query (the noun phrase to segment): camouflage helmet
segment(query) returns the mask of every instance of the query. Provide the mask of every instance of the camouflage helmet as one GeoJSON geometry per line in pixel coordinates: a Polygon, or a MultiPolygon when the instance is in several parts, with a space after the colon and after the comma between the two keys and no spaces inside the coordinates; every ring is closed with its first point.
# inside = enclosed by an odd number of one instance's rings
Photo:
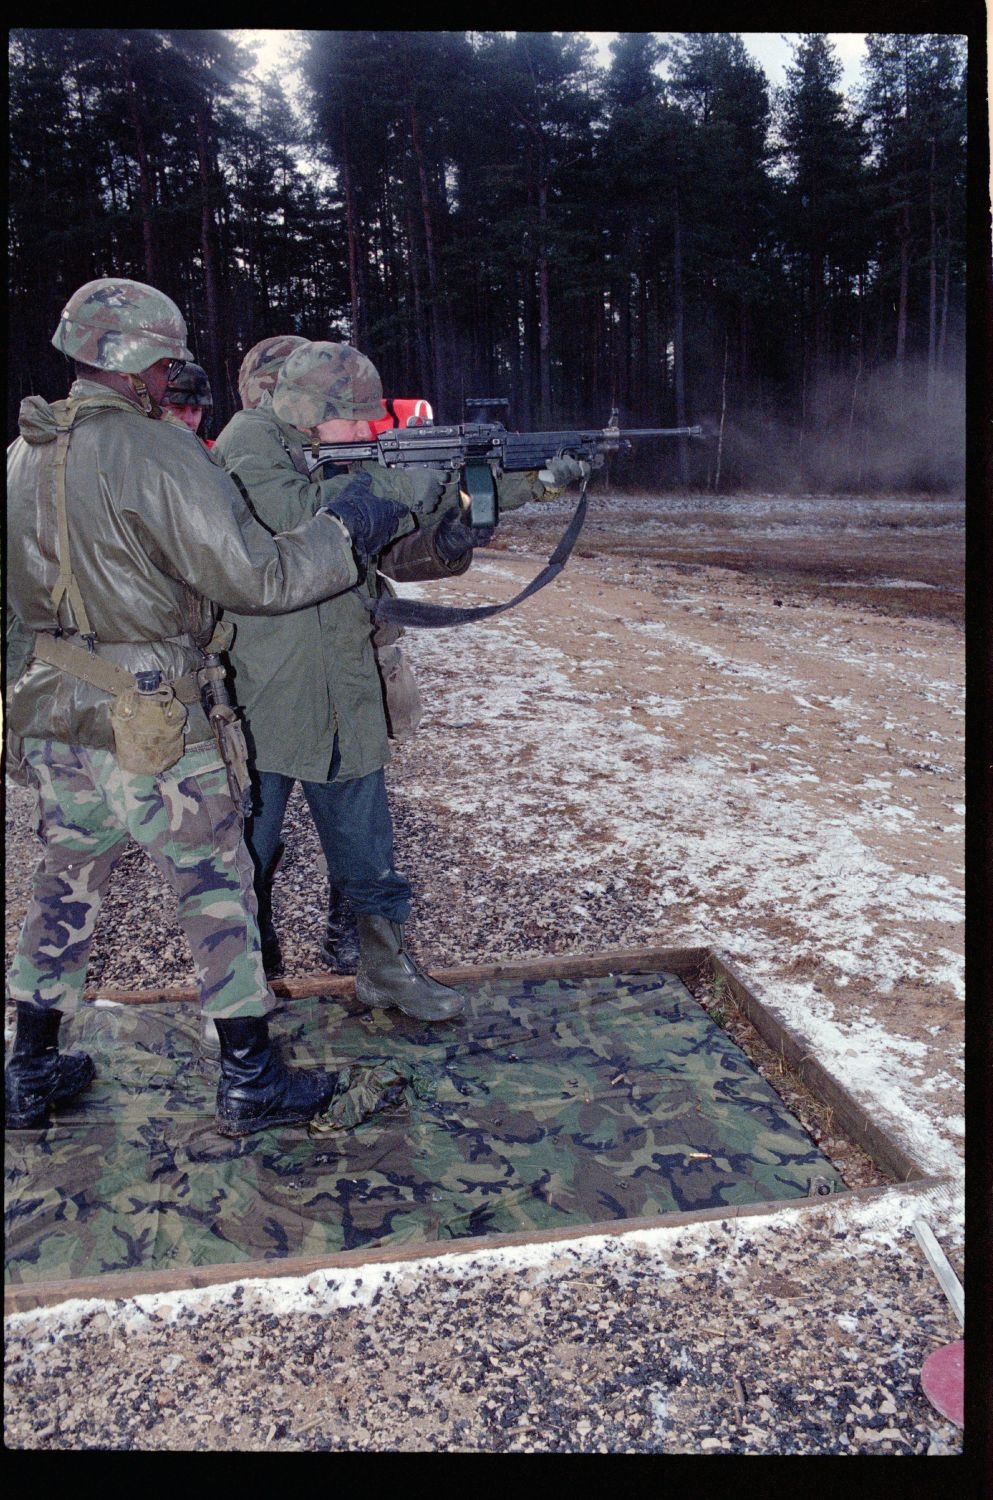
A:
{"type": "Polygon", "coordinates": [[[167,295],[144,283],[120,278],[101,278],[85,284],[68,299],[51,343],[74,361],[103,370],[136,375],[164,358],[190,360],[194,356],[186,346],[187,331],[185,322],[176,304],[167,295]]]}
{"type": "Polygon", "coordinates": [[[161,404],[212,407],[213,403],[210,383],[205,370],[198,364],[187,362],[176,376],[169,380],[161,404]]]}
{"type": "Polygon", "coordinates": [[[287,358],[279,374],[273,394],[273,407],[278,417],[303,431],[307,431],[332,418],[348,420],[372,420],[383,415],[381,379],[372,362],[351,345],[316,340],[297,350],[287,358]]]}
{"type": "Polygon", "coordinates": [[[244,409],[255,409],[264,393],[272,394],[280,370],[288,355],[309,342],[302,337],[293,335],[281,335],[267,338],[255,344],[244,357],[238,375],[238,391],[244,409]]]}

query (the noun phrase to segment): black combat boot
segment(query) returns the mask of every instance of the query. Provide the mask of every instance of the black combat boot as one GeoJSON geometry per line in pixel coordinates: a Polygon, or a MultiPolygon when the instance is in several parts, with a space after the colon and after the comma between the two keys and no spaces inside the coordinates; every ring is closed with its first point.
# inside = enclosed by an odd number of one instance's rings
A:
{"type": "Polygon", "coordinates": [[[284,971],[284,965],[280,942],[274,931],[269,937],[263,938],[262,943],[262,959],[265,978],[271,979],[280,977],[284,971]]]}
{"type": "Polygon", "coordinates": [[[356,974],[360,957],[359,933],[355,913],[350,901],[331,884],[330,890],[326,932],[320,948],[321,960],[334,972],[341,974],[356,974]]]}
{"type": "Polygon", "coordinates": [[[355,997],[367,1008],[397,1008],[407,1015],[420,1020],[436,1021],[452,1019],[460,1014],[465,1006],[465,998],[455,990],[442,985],[424,973],[404,950],[402,925],[382,916],[358,912],[357,919],[361,954],[356,979],[355,997]]]}
{"type": "Polygon", "coordinates": [[[283,973],[283,958],[280,943],[274,927],[272,913],[272,889],[274,876],[283,855],[285,846],[281,842],[277,847],[264,878],[257,881],[258,923],[260,932],[262,959],[264,972],[267,979],[277,977],[283,973]]]}
{"type": "Polygon", "coordinates": [[[324,1110],[334,1094],[338,1078],[321,1070],[288,1070],[280,1060],[270,1041],[266,1019],[253,1017],[215,1021],[219,1039],[221,1076],[217,1094],[216,1128],[225,1136],[240,1137],[280,1125],[304,1124],[324,1110]]]}
{"type": "Polygon", "coordinates": [[[50,1108],[73,1098],[91,1082],[95,1075],[94,1063],[87,1054],[59,1054],[58,1035],[63,1012],[54,1008],[41,1008],[18,1001],[16,1035],[9,1062],[5,1070],[5,1125],[11,1129],[41,1128],[48,1124],[50,1108]]]}

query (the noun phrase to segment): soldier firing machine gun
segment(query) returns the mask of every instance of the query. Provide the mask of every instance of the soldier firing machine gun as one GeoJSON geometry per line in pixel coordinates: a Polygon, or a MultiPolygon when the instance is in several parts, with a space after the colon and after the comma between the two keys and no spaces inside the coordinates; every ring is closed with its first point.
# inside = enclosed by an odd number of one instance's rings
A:
{"type": "MultiPolygon", "coordinates": [[[[631,446],[629,439],[649,437],[704,437],[702,426],[620,430],[616,407],[605,429],[575,429],[522,433],[510,431],[495,415],[505,416],[510,405],[506,398],[470,398],[465,403],[468,421],[451,426],[435,426],[428,402],[397,399],[383,402],[387,416],[372,423],[373,435],[368,441],[314,444],[305,455],[312,478],[320,478],[322,467],[374,460],[387,468],[431,467],[457,475],[472,527],[495,528],[499,519],[497,479],[503,473],[542,471],[554,458],[569,457],[599,468],[605,456],[631,446]]],[[[508,610],[549,583],[564,567],[586,518],[588,474],[582,481],[579,502],[568,527],[545,568],[525,589],[506,603],[475,608],[457,608],[381,595],[373,609],[376,623],[432,628],[474,622],[508,610]]]]}

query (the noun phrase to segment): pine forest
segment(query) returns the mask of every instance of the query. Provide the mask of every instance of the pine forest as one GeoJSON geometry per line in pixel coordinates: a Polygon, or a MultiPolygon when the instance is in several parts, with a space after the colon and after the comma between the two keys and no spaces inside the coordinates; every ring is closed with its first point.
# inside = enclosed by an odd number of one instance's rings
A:
{"type": "Polygon", "coordinates": [[[126,275],[163,289],[179,303],[214,392],[213,431],[237,409],[237,371],[246,349],[271,333],[350,341],[374,359],[390,396],[427,396],[439,421],[460,421],[467,397],[508,397],[511,426],[522,429],[605,423],[616,407],[623,428],[702,423],[706,442],[647,442],[626,458],[623,479],[662,488],[799,491],[958,490],[964,481],[967,39],[954,33],[867,34],[859,84],[844,90],[840,60],[827,34],[795,33],[784,84],[773,88],[736,33],[619,33],[603,66],[583,32],[299,31],[297,84],[253,74],[253,53],[225,30],[19,28],[10,32],[9,340],[8,438],[22,395],[63,396],[70,372],[49,341],[67,295],[95,276],[126,275]]]}

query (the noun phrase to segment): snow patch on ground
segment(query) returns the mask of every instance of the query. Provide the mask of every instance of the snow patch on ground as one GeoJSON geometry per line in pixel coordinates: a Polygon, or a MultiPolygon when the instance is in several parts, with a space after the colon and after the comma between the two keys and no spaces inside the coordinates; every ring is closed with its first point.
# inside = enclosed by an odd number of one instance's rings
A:
{"type": "MultiPolygon", "coordinates": [[[[691,753],[676,754],[668,725],[679,721],[681,699],[652,692],[626,698],[614,661],[600,653],[580,660],[536,639],[524,610],[477,627],[472,643],[473,676],[453,679],[450,643],[443,632],[420,632],[412,649],[427,700],[448,723],[453,699],[460,718],[459,763],[469,768],[487,763],[497,745],[502,795],[495,800],[489,778],[470,773],[439,788],[401,782],[400,796],[442,803],[449,818],[471,820],[477,856],[484,862],[514,861],[552,880],[565,870],[579,883],[610,869],[616,883],[638,876],[651,887],[638,897],[671,941],[714,943],[769,987],[767,1003],[811,1042],[817,1056],[855,1096],[889,1116],[935,1170],[954,1169],[959,1158],[935,1120],[921,1115],[919,1047],[899,1035],[899,1019],[884,1026],[869,1019],[839,1028],[829,1001],[783,974],[798,953],[808,954],[839,987],[859,982],[896,997],[904,984],[924,980],[964,998],[964,960],[947,945],[961,935],[963,894],[943,873],[902,867],[888,857],[883,835],[913,833],[915,799],[896,790],[892,775],[863,777],[858,784],[873,800],[858,800],[839,777],[807,762],[803,724],[789,724],[756,761],[753,747],[718,731],[691,753]],[[605,678],[595,704],[576,688],[592,672],[605,678]],[[941,931],[944,945],[921,950],[921,925],[941,931]]],[[[791,671],[747,661],[740,644],[733,657],[662,620],[633,620],[628,627],[632,653],[657,639],[668,653],[703,661],[712,673],[748,681],[749,692],[777,692],[806,714],[843,711],[858,723],[850,693],[821,697],[802,675],[803,652],[790,648],[791,671]]],[[[480,557],[472,568],[472,597],[507,598],[506,567],[480,557]]],[[[916,690],[933,689],[948,709],[961,698],[961,684],[916,675],[916,690]]],[[[600,641],[595,615],[611,611],[587,597],[576,604],[589,640],[600,641]]],[[[893,660],[881,658],[871,670],[892,673],[893,660]]],[[[714,693],[712,674],[700,687],[714,693]]]]}

